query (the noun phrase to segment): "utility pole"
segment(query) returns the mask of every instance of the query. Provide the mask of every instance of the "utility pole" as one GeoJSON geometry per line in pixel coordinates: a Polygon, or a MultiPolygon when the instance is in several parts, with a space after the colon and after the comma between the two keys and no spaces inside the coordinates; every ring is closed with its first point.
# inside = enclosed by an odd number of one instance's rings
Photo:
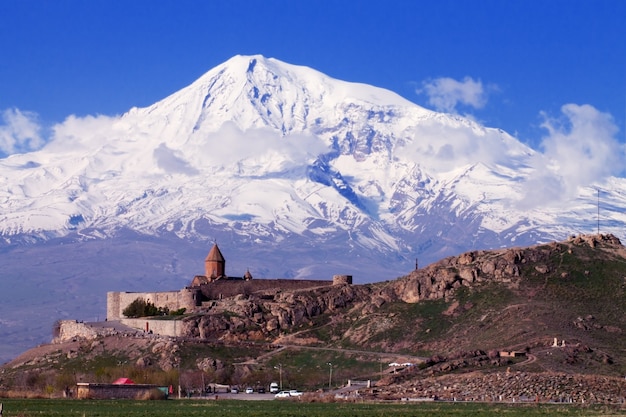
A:
{"type": "Polygon", "coordinates": [[[599,236],[600,232],[600,190],[598,187],[597,192],[597,233],[599,236]]]}
{"type": "Polygon", "coordinates": [[[278,366],[275,366],[274,369],[278,369],[279,371],[279,382],[281,392],[283,390],[282,373],[282,364],[279,363],[278,366]]]}
{"type": "Polygon", "coordinates": [[[333,364],[329,362],[327,363],[329,366],[329,390],[331,389],[332,383],[332,378],[333,364]]]}
{"type": "Polygon", "coordinates": [[[178,374],[178,399],[181,399],[182,395],[181,382],[181,377],[180,372],[181,374],[181,368],[180,359],[177,360],[178,374]]]}

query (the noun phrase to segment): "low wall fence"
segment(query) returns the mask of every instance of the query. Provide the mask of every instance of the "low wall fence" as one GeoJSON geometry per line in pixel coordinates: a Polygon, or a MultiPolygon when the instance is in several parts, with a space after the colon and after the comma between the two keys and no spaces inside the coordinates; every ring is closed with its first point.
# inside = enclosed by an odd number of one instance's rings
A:
{"type": "Polygon", "coordinates": [[[168,394],[168,388],[149,384],[113,384],[91,383],[77,383],[77,398],[82,399],[150,399],[167,398],[168,394]]]}
{"type": "Polygon", "coordinates": [[[364,387],[371,388],[371,380],[357,380],[349,379],[347,383],[347,386],[350,387],[359,386],[364,387]]]}
{"type": "Polygon", "coordinates": [[[184,336],[183,333],[183,326],[181,320],[165,320],[141,318],[134,319],[128,318],[120,319],[120,323],[138,330],[163,336],[178,337],[184,336]]]}

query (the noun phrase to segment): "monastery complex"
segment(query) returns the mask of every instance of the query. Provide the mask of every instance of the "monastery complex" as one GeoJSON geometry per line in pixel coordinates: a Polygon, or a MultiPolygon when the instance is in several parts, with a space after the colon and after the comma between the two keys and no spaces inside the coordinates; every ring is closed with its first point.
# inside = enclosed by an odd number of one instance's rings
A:
{"type": "MultiPolygon", "coordinates": [[[[226,272],[226,261],[218,246],[214,244],[204,261],[205,271],[204,275],[196,275],[192,280],[189,286],[177,291],[153,292],[107,292],[107,321],[120,321],[133,327],[131,321],[140,319],[126,319],[122,312],[136,299],[141,298],[159,307],[168,308],[171,312],[184,308],[188,312],[200,311],[208,307],[217,300],[240,295],[248,295],[259,292],[278,291],[290,291],[323,286],[352,284],[352,275],[336,275],[330,280],[269,279],[254,279],[250,271],[246,271],[243,277],[229,277],[226,272]]],[[[140,320],[145,323],[145,318],[140,320]]]]}

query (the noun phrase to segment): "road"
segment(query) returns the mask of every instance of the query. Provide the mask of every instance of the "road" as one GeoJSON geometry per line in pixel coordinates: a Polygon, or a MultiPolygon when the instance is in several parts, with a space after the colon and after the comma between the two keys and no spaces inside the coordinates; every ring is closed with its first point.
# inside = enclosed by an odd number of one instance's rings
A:
{"type": "MultiPolygon", "coordinates": [[[[231,393],[219,393],[215,394],[208,394],[202,397],[194,396],[189,399],[196,400],[202,399],[211,400],[226,400],[224,399],[233,400],[252,400],[257,401],[272,400],[276,400],[274,394],[268,393],[258,394],[260,393],[254,393],[250,394],[242,393],[235,394],[231,393]]],[[[177,396],[170,396],[170,398],[177,399],[177,396]]],[[[185,396],[181,400],[187,399],[185,396]]]]}

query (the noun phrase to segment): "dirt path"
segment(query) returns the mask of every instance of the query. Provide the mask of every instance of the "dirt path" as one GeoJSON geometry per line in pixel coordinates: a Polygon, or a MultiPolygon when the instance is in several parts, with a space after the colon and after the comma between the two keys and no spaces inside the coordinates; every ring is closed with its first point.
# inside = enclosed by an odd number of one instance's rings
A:
{"type": "Polygon", "coordinates": [[[384,358],[386,361],[404,363],[421,363],[427,360],[429,358],[394,353],[373,351],[325,347],[306,346],[293,344],[280,344],[280,347],[264,354],[254,359],[239,363],[237,364],[246,365],[255,365],[264,360],[269,359],[273,356],[287,349],[293,349],[317,351],[326,351],[338,353],[346,353],[358,355],[366,355],[378,357],[381,362],[384,358]]]}

